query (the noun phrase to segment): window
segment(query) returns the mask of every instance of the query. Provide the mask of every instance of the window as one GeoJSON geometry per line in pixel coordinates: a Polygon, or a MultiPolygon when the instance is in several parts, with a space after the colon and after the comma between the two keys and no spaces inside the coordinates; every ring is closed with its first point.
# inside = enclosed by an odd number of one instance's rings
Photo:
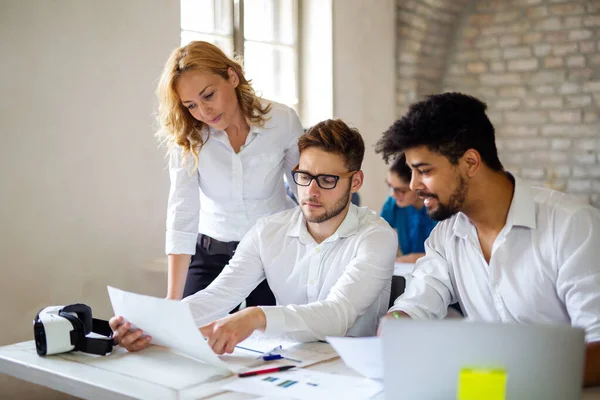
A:
{"type": "Polygon", "coordinates": [[[298,0],[181,0],[181,40],[183,45],[193,40],[202,40],[210,42],[218,46],[229,56],[238,55],[242,56],[246,77],[251,80],[255,90],[265,98],[286,104],[298,110],[298,75],[298,0]]]}

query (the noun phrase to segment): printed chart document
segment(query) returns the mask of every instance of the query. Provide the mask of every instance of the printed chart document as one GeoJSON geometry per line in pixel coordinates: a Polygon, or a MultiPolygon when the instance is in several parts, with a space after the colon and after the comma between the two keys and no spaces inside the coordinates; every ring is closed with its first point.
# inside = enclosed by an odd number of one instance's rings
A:
{"type": "Polygon", "coordinates": [[[365,378],[345,376],[301,369],[293,370],[238,379],[222,387],[221,389],[275,398],[317,400],[329,400],[333,398],[340,399],[369,399],[383,390],[382,384],[365,378]]]}
{"type": "Polygon", "coordinates": [[[371,379],[383,380],[383,361],[382,342],[380,337],[362,337],[358,338],[350,337],[327,337],[326,339],[337,352],[348,367],[353,369],[360,374],[371,379]]]}
{"type": "Polygon", "coordinates": [[[130,323],[133,329],[139,329],[152,337],[152,343],[167,347],[220,369],[236,372],[239,368],[234,368],[223,361],[213,352],[196,326],[189,308],[188,304],[177,301],[136,294],[124,291],[108,286],[109,295],[115,315],[121,316],[130,323]]]}

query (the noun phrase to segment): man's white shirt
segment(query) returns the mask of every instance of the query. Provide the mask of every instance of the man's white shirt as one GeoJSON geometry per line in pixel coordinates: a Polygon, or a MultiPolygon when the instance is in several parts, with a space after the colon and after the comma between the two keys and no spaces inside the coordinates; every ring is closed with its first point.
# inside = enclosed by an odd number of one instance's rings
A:
{"type": "Polygon", "coordinates": [[[335,233],[318,245],[307,231],[305,219],[299,207],[261,219],[242,240],[233,257],[223,271],[206,289],[184,299],[189,305],[197,325],[201,326],[224,316],[244,299],[265,277],[276,298],[277,306],[262,307],[266,317],[266,334],[275,334],[302,341],[321,340],[328,336],[366,336],[375,334],[378,320],[387,311],[397,243],[396,233],[374,211],[350,205],[347,215],[335,233]]]}
{"type": "Polygon", "coordinates": [[[298,138],[304,133],[301,124],[294,110],[282,104],[271,102],[271,110],[263,127],[251,126],[245,143],[239,153],[235,153],[225,132],[211,128],[203,130],[204,144],[199,153],[198,169],[193,172],[194,160],[189,156],[183,165],[179,147],[174,148],[170,155],[169,170],[171,184],[168,203],[166,239],[165,254],[195,254],[198,233],[202,233],[221,241],[239,241],[259,218],[291,208],[295,205],[287,195],[283,180],[284,172],[291,187],[296,192],[296,186],[291,177],[291,170],[299,163],[298,138]]]}
{"type": "Polygon", "coordinates": [[[460,213],[438,224],[425,244],[426,256],[417,261],[412,280],[404,294],[396,300],[390,311],[404,311],[413,318],[420,319],[444,318],[449,304],[458,302],[468,319],[496,322],[543,323],[565,323],[586,329],[586,341],[600,341],[600,211],[563,193],[543,188],[532,188],[516,177],[515,188],[506,223],[493,244],[489,266],[484,258],[479,242],[476,229],[465,214],[460,213]]]}

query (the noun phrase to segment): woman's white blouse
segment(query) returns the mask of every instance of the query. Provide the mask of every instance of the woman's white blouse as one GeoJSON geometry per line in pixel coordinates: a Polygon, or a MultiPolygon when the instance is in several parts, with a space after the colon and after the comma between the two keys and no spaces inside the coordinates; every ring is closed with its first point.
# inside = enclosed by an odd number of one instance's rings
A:
{"type": "Polygon", "coordinates": [[[225,132],[212,129],[204,131],[205,143],[200,152],[198,169],[192,172],[194,162],[192,157],[187,157],[183,165],[179,148],[174,148],[170,155],[169,170],[171,184],[168,202],[166,234],[166,254],[195,254],[197,235],[201,233],[222,241],[240,241],[259,218],[279,212],[295,206],[285,192],[284,175],[295,193],[296,188],[291,177],[291,171],[299,162],[298,139],[303,132],[302,126],[294,110],[282,104],[271,102],[271,110],[263,127],[251,126],[245,143],[239,153],[235,153],[225,132]]]}

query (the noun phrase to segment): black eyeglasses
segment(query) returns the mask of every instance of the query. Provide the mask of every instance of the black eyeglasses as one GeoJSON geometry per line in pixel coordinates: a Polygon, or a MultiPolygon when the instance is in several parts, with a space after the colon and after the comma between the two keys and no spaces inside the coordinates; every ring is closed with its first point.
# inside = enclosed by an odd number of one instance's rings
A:
{"type": "Polygon", "coordinates": [[[395,194],[396,195],[404,195],[410,191],[410,189],[393,187],[392,185],[391,185],[386,181],[390,194],[391,195],[395,194]]]}
{"type": "Polygon", "coordinates": [[[349,177],[359,171],[352,171],[338,175],[320,174],[315,176],[303,171],[298,171],[296,167],[292,172],[292,176],[295,183],[300,186],[309,186],[315,178],[319,187],[327,190],[335,188],[339,180],[345,178],[349,177]]]}

